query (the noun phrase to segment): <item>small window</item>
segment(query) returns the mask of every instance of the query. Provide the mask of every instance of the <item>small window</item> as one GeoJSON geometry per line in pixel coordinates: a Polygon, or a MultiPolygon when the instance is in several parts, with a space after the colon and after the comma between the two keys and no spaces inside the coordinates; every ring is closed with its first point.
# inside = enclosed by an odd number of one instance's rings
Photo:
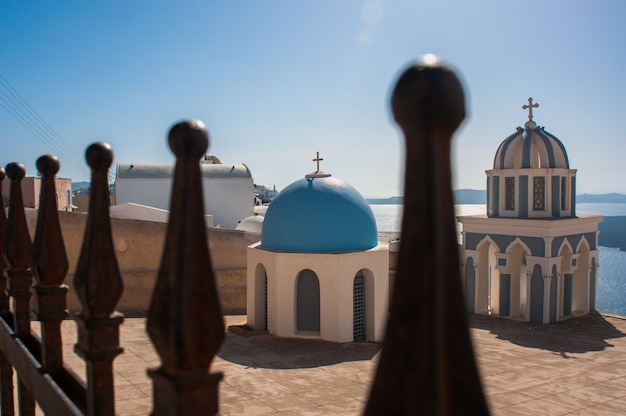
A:
{"type": "Polygon", "coordinates": [[[545,177],[534,177],[534,183],[533,192],[534,196],[533,201],[533,209],[536,211],[541,211],[545,210],[545,177]]]}
{"type": "Polygon", "coordinates": [[[561,210],[567,210],[567,178],[565,177],[561,177],[561,210]]]}
{"type": "Polygon", "coordinates": [[[515,177],[505,177],[505,210],[515,210],[515,177]]]}

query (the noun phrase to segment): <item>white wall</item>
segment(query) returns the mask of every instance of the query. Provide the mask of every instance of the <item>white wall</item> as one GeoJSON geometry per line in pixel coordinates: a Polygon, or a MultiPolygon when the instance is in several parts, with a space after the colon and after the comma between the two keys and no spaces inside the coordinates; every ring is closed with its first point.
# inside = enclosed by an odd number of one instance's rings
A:
{"type": "Polygon", "coordinates": [[[353,285],[354,279],[359,270],[366,269],[366,338],[371,341],[382,342],[386,323],[389,298],[389,252],[387,244],[382,244],[373,249],[361,252],[338,254],[280,253],[260,249],[258,243],[248,248],[247,302],[248,324],[255,329],[262,329],[266,317],[257,315],[264,309],[257,304],[265,299],[257,293],[264,287],[257,287],[255,277],[258,264],[262,264],[267,272],[268,284],[268,332],[283,337],[313,338],[336,342],[351,342],[353,338],[353,285]],[[320,333],[303,333],[296,330],[296,317],[295,304],[297,275],[304,269],[309,269],[316,273],[320,284],[320,333]]]}
{"type": "MultiPolygon", "coordinates": [[[[239,221],[253,214],[253,182],[251,178],[203,178],[204,214],[213,215],[213,226],[234,229],[239,221]]],[[[118,178],[115,185],[117,204],[132,203],[144,205],[165,210],[170,209],[171,178],[134,178],[130,179],[118,178]]]]}
{"type": "MultiPolygon", "coordinates": [[[[135,219],[138,220],[164,223],[168,223],[169,219],[169,211],[163,209],[132,203],[126,203],[122,204],[117,204],[109,208],[111,218],[135,219]]],[[[205,223],[208,228],[213,228],[213,220],[211,215],[205,215],[205,223]]]]}

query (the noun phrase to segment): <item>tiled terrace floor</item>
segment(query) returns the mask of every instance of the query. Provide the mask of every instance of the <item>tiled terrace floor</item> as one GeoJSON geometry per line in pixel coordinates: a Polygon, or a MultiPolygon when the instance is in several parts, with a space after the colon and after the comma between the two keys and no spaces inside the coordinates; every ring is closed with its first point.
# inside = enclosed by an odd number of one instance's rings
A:
{"type": "MultiPolygon", "coordinates": [[[[626,414],[626,317],[595,314],[546,326],[479,316],[471,317],[471,330],[488,401],[494,415],[563,415],[605,415],[626,414]]],[[[357,415],[363,410],[380,345],[368,343],[346,344],[339,345],[323,342],[278,339],[269,335],[245,336],[228,333],[224,344],[215,362],[215,368],[225,373],[220,388],[220,407],[222,415],[357,415]]],[[[121,343],[126,352],[115,360],[117,407],[119,415],[145,415],[150,413],[152,386],[145,369],[158,366],[159,361],[145,333],[145,318],[127,318],[122,327],[121,343]]],[[[63,325],[66,361],[79,374],[84,374],[84,363],[71,352],[76,336],[75,323],[67,320],[63,325]]],[[[226,325],[245,324],[245,316],[228,316],[226,325]]]]}

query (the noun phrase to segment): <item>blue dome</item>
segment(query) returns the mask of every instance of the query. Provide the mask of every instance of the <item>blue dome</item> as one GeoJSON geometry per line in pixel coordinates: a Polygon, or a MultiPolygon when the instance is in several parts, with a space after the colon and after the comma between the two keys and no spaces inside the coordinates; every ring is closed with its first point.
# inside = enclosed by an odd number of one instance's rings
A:
{"type": "Polygon", "coordinates": [[[369,205],[358,191],[348,184],[338,179],[328,176],[308,177],[295,181],[278,194],[269,206],[263,223],[261,247],[272,251],[314,253],[331,253],[361,251],[373,248],[378,244],[377,227],[373,213],[369,205]]]}

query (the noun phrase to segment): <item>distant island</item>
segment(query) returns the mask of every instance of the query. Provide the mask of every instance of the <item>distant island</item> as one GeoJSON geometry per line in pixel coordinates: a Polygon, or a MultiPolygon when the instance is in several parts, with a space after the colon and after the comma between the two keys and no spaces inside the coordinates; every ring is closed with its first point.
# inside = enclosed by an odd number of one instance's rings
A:
{"type": "MultiPolygon", "coordinates": [[[[453,196],[456,204],[486,204],[486,190],[461,189],[453,191],[453,196]]],[[[403,204],[403,196],[394,196],[387,198],[366,198],[367,202],[372,205],[389,204],[403,204]]]]}
{"type": "MultiPolygon", "coordinates": [[[[452,192],[456,204],[486,204],[486,190],[462,189],[458,189],[452,192]]],[[[576,203],[626,203],[626,195],[617,193],[597,194],[584,194],[576,195],[576,203]]],[[[394,196],[387,198],[368,198],[366,199],[368,203],[373,205],[386,204],[403,204],[403,196],[394,196]]]]}
{"type": "Polygon", "coordinates": [[[576,202],[579,203],[626,203],[626,195],[617,193],[599,194],[585,194],[576,195],[576,202]]]}

